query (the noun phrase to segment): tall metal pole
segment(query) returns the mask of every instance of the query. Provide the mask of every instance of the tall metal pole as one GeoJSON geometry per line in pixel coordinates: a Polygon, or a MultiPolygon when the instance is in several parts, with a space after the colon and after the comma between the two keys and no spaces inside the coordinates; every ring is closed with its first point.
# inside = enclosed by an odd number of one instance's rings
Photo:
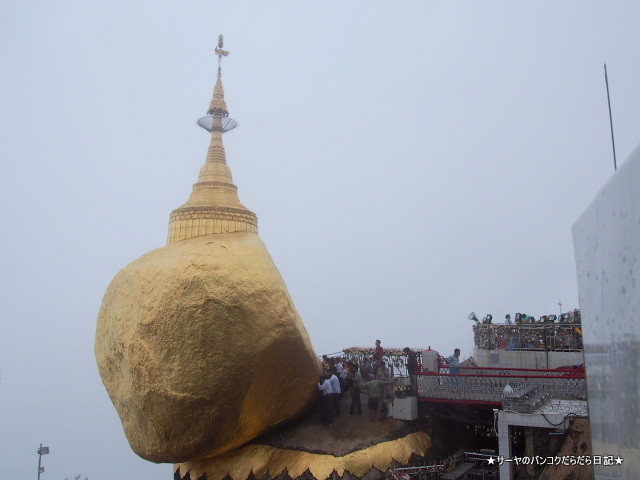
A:
{"type": "Polygon", "coordinates": [[[616,152],[615,147],[614,134],[612,120],[611,105],[610,100],[608,80],[606,62],[602,62],[604,63],[604,71],[607,94],[608,106],[610,120],[610,124],[612,144],[613,152],[614,166],[614,170],[617,170],[616,152]]]}
{"type": "Polygon", "coordinates": [[[37,476],[38,480],[40,480],[41,467],[42,447],[42,442],[38,450],[39,457],[38,468],[38,474],[37,476]]]}

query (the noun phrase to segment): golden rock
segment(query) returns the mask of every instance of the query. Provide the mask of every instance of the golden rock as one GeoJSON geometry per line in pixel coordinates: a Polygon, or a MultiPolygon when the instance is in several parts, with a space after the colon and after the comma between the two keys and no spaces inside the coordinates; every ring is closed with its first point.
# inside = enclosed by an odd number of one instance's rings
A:
{"type": "Polygon", "coordinates": [[[253,233],[240,232],[198,237],[174,243],[146,254],[120,271],[107,289],[99,315],[95,348],[100,374],[119,415],[132,448],[141,457],[156,462],[181,462],[198,457],[224,453],[243,444],[276,425],[297,416],[313,403],[317,394],[316,382],[321,368],[306,331],[278,271],[260,238],[253,233]]]}

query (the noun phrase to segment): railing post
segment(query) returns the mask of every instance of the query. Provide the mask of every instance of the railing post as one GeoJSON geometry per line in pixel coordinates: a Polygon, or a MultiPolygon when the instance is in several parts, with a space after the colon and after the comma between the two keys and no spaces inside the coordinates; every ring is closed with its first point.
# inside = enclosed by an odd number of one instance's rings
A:
{"type": "Polygon", "coordinates": [[[462,389],[461,398],[463,399],[468,398],[468,392],[467,383],[468,377],[464,375],[462,385],[462,389]]]}

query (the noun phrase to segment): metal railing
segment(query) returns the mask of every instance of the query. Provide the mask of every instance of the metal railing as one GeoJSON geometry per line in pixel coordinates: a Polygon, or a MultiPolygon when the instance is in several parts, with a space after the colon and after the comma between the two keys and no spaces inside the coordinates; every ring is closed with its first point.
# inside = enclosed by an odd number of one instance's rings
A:
{"type": "MultiPolygon", "coordinates": [[[[382,358],[390,369],[391,369],[394,376],[400,376],[407,375],[407,354],[400,349],[396,348],[386,348],[382,358]]],[[[372,348],[351,347],[343,350],[340,355],[350,361],[361,363],[365,357],[372,358],[376,349],[372,348]]],[[[424,350],[423,348],[418,348],[413,350],[419,353],[424,350]]],[[[420,362],[420,355],[417,355],[417,361],[420,362]]]]}
{"type": "Polygon", "coordinates": [[[519,390],[528,387],[537,387],[539,391],[548,393],[551,398],[574,399],[585,400],[587,395],[585,374],[582,370],[559,369],[553,370],[524,369],[460,367],[461,374],[421,372],[416,376],[417,392],[419,399],[424,400],[448,401],[459,403],[473,403],[500,404],[506,392],[519,390]]]}
{"type": "Polygon", "coordinates": [[[389,469],[385,478],[389,480],[434,480],[446,478],[469,478],[489,480],[499,480],[499,468],[497,462],[490,464],[487,460],[490,458],[496,458],[497,455],[494,450],[493,453],[488,453],[466,452],[461,449],[448,457],[430,465],[419,465],[407,467],[397,467],[389,469]],[[466,466],[466,469],[458,473],[454,470],[460,466],[466,466]]]}
{"type": "Polygon", "coordinates": [[[490,324],[479,324],[473,326],[475,347],[483,349],[534,350],[559,351],[578,351],[583,349],[581,324],[555,323],[521,323],[512,325],[490,324]]]}

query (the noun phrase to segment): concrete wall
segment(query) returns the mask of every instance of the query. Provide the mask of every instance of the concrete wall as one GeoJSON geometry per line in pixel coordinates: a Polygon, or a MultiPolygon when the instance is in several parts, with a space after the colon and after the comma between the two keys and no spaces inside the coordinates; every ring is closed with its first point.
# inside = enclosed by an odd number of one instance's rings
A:
{"type": "Polygon", "coordinates": [[[541,369],[554,369],[562,366],[571,365],[581,365],[584,361],[582,352],[531,351],[519,350],[497,350],[475,349],[473,351],[474,363],[480,367],[526,368],[541,369]]]}
{"type": "MultiPolygon", "coordinates": [[[[619,455],[625,459],[617,478],[640,480],[640,342],[640,195],[640,148],[629,159],[625,161],[573,226],[573,234],[582,320],[593,455],[619,455]]],[[[613,466],[595,468],[595,479],[611,478],[614,473],[613,466]]]]}

